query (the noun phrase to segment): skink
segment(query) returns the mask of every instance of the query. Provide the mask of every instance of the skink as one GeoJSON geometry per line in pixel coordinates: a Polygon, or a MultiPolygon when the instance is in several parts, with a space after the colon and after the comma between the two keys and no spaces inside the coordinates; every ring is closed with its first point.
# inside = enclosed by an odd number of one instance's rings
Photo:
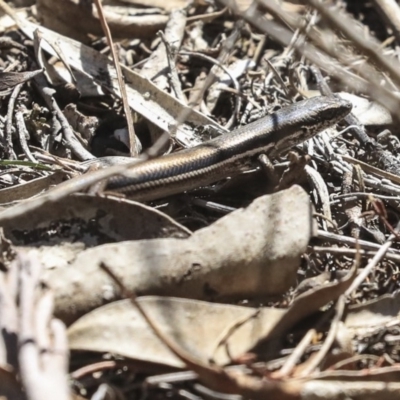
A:
{"type": "Polygon", "coordinates": [[[310,138],[326,128],[338,122],[351,111],[352,106],[349,102],[339,98],[321,97],[309,99],[290,105],[247,125],[197,146],[141,163],[121,175],[110,178],[107,185],[107,190],[124,194],[128,197],[141,201],[148,201],[193,189],[210,184],[238,173],[244,168],[249,167],[257,156],[264,153],[271,157],[275,157],[310,138]]]}

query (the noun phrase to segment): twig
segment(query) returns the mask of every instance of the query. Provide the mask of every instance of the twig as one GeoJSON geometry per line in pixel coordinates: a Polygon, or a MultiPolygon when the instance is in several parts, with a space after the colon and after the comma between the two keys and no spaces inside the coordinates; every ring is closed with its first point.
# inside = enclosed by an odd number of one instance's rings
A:
{"type": "MultiPolygon", "coordinates": [[[[338,195],[334,195],[334,197],[332,197],[331,204],[337,200],[340,199],[349,199],[349,201],[351,201],[357,198],[367,198],[372,195],[370,194],[372,193],[362,192],[349,192],[349,193],[338,195]]],[[[400,198],[397,196],[388,196],[376,194],[374,192],[373,196],[382,200],[389,200],[400,201],[400,198]]]]}
{"type": "MultiPolygon", "coordinates": [[[[381,248],[381,246],[375,243],[369,242],[365,240],[359,240],[357,241],[353,238],[347,236],[334,234],[335,233],[327,232],[322,230],[318,230],[318,238],[321,239],[330,241],[336,243],[345,244],[351,246],[355,246],[359,242],[360,247],[369,250],[374,250],[379,251],[381,248]]],[[[400,254],[399,250],[390,249],[395,254],[400,254]]]]}
{"type": "Polygon", "coordinates": [[[6,124],[5,128],[6,134],[5,139],[6,141],[5,146],[6,152],[6,156],[8,159],[15,160],[16,156],[13,149],[12,136],[12,128],[13,114],[16,101],[22,88],[23,84],[17,84],[14,88],[10,97],[8,105],[7,114],[6,124]]]}
{"type": "Polygon", "coordinates": [[[29,136],[25,123],[22,111],[18,110],[15,114],[15,119],[17,127],[17,130],[21,147],[28,160],[35,163],[39,163],[38,162],[31,152],[27,144],[27,137],[30,137],[29,136]]]}
{"type": "Polygon", "coordinates": [[[399,176],[383,170],[375,167],[364,162],[354,158],[347,155],[341,155],[342,159],[354,165],[356,165],[360,166],[362,170],[369,173],[374,174],[382,178],[384,178],[390,180],[395,183],[400,184],[400,178],[399,176]]]}
{"type": "Polygon", "coordinates": [[[303,355],[307,347],[315,336],[317,332],[314,328],[307,330],[306,336],[305,334],[302,339],[291,354],[287,359],[282,367],[277,374],[273,374],[275,378],[280,377],[286,377],[290,375],[294,368],[297,363],[303,355]]]}
{"type": "Polygon", "coordinates": [[[312,373],[321,363],[326,356],[334,341],[338,332],[339,324],[342,318],[344,312],[345,306],[345,302],[346,298],[343,294],[338,300],[335,309],[335,315],[332,322],[327,336],[321,348],[315,356],[307,365],[301,372],[300,377],[306,377],[312,373]]]}
{"type": "MultiPolygon", "coordinates": [[[[330,254],[340,256],[354,256],[358,252],[354,249],[350,248],[322,247],[318,246],[313,246],[309,249],[314,253],[319,254],[330,254]]],[[[389,253],[385,254],[384,258],[393,262],[400,263],[400,255],[389,253]]],[[[360,249],[359,252],[361,257],[366,257],[370,258],[376,255],[377,251],[371,251],[360,249]]]]}

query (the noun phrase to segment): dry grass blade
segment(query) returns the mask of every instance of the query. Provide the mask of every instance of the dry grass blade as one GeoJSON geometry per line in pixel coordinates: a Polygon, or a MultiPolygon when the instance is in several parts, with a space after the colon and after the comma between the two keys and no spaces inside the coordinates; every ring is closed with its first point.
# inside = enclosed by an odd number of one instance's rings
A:
{"type": "Polygon", "coordinates": [[[133,123],[130,106],[129,107],[127,96],[124,79],[122,74],[118,56],[114,45],[111,33],[104,15],[103,8],[100,0],[94,0],[99,16],[100,21],[108,43],[111,51],[112,57],[116,71],[120,90],[124,109],[127,126],[129,134],[129,145],[130,153],[131,157],[137,156],[140,152],[141,149],[135,134],[134,130],[133,123]]]}

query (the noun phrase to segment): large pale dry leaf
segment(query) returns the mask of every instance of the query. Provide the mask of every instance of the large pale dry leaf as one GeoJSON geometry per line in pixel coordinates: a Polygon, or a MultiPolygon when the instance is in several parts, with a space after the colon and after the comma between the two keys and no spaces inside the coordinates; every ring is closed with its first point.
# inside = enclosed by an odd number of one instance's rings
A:
{"type": "Polygon", "coordinates": [[[302,188],[294,185],[291,189],[256,199],[248,208],[238,210],[222,218],[210,226],[196,232],[187,239],[167,239],[145,240],[103,245],[80,253],[73,263],[67,268],[61,268],[53,273],[49,270],[48,283],[56,291],[56,313],[62,320],[70,322],[104,303],[119,299],[120,295],[114,283],[99,268],[103,262],[121,278],[128,289],[140,294],[166,295],[199,299],[206,299],[262,297],[284,293],[295,281],[301,254],[306,250],[309,239],[313,232],[312,211],[308,196],[302,188]],[[107,302],[104,298],[103,291],[104,287],[109,288],[107,302]]]}
{"type": "MultiPolygon", "coordinates": [[[[164,297],[153,297],[149,296],[138,299],[148,314],[161,330],[165,334],[200,361],[207,363],[217,347],[219,341],[233,324],[240,321],[250,321],[237,329],[229,340],[229,349],[234,356],[240,355],[252,347],[263,331],[264,323],[268,326],[275,321],[274,314],[281,315],[285,310],[271,309],[261,311],[251,308],[229,305],[217,304],[199,301],[164,297]]],[[[122,300],[102,307],[84,316],[74,323],[68,330],[69,345],[71,350],[86,350],[100,352],[112,352],[139,361],[164,365],[178,368],[182,368],[186,365],[178,358],[161,342],[129,300],[122,300]]],[[[214,359],[219,365],[229,363],[226,353],[214,359]]]]}
{"type": "MultiPolygon", "coordinates": [[[[294,325],[328,303],[337,299],[351,283],[355,275],[355,268],[342,280],[310,290],[299,297],[288,310],[272,308],[252,308],[183,299],[151,296],[139,298],[140,304],[154,325],[179,348],[193,358],[200,364],[208,364],[211,360],[219,365],[225,365],[247,352],[259,348],[260,343],[283,335],[294,325]]],[[[102,307],[87,314],[74,323],[68,330],[70,348],[74,350],[85,350],[101,352],[113,352],[138,361],[147,362],[180,368],[184,367],[184,362],[171,352],[149,326],[142,316],[129,300],[122,300],[102,307]]]]}
{"type": "Polygon", "coordinates": [[[191,234],[188,230],[175,222],[171,218],[160,212],[142,204],[119,198],[106,198],[81,194],[68,197],[54,204],[50,207],[45,203],[34,213],[16,218],[3,224],[4,234],[17,246],[21,246],[26,249],[35,248],[42,263],[48,268],[59,268],[64,265],[67,269],[69,263],[73,262],[83,249],[106,243],[113,243],[118,241],[170,237],[186,238],[191,234]]]}

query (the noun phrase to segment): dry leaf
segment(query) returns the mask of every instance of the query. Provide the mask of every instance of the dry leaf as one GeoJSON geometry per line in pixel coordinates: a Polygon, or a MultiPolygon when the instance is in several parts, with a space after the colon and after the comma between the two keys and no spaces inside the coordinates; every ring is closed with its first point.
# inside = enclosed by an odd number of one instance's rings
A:
{"type": "Polygon", "coordinates": [[[145,240],[103,245],[81,252],[67,268],[60,268],[47,276],[47,282],[56,291],[56,314],[65,321],[71,322],[87,312],[103,304],[120,298],[114,284],[99,268],[103,262],[115,272],[124,282],[128,289],[140,294],[152,294],[204,299],[262,297],[284,293],[295,281],[301,254],[305,251],[313,231],[313,223],[308,195],[299,186],[293,186],[291,189],[256,199],[248,208],[238,210],[222,218],[210,226],[195,232],[189,239],[167,239],[145,240]],[[104,298],[104,288],[107,288],[107,299],[104,298]]]}
{"type": "MultiPolygon", "coordinates": [[[[137,299],[160,330],[200,362],[207,363],[212,358],[219,365],[226,365],[230,360],[225,352],[221,351],[219,355],[213,356],[220,341],[232,326],[239,321],[248,321],[239,327],[229,338],[228,343],[230,354],[234,357],[240,356],[253,347],[257,341],[285,310],[273,309],[261,309],[219,304],[183,299],[164,297],[154,297],[150,296],[137,299]]],[[[132,305],[131,300],[122,300],[102,307],[84,316],[70,326],[68,331],[70,350],[86,350],[100,352],[112,352],[139,361],[148,362],[178,368],[184,368],[185,364],[170,351],[153,332],[141,315],[132,305]]]]}
{"type": "MultiPolygon", "coordinates": [[[[247,352],[253,351],[259,343],[284,335],[288,329],[326,304],[337,299],[351,283],[355,275],[355,267],[343,280],[313,289],[300,296],[288,310],[272,308],[253,308],[166,297],[146,296],[137,300],[155,326],[177,346],[187,353],[200,364],[207,364],[212,360],[218,365],[225,365],[247,352]]],[[[70,326],[68,333],[71,350],[80,350],[115,353],[139,361],[179,368],[183,368],[186,364],[169,350],[149,326],[142,316],[129,300],[122,300],[99,308],[84,316],[70,326]]]]}

